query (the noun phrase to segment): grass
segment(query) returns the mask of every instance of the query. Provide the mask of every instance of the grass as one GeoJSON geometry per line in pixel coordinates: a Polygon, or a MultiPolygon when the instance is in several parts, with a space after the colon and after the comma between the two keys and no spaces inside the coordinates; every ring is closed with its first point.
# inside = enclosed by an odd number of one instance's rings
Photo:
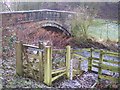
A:
{"type": "Polygon", "coordinates": [[[116,21],[112,21],[112,23],[110,20],[106,22],[106,20],[100,19],[96,19],[92,22],[94,23],[89,27],[88,34],[88,35],[96,38],[99,39],[107,40],[107,37],[112,41],[118,41],[118,23],[117,25],[116,21]],[[108,35],[107,36],[107,31],[108,31],[108,35]]]}

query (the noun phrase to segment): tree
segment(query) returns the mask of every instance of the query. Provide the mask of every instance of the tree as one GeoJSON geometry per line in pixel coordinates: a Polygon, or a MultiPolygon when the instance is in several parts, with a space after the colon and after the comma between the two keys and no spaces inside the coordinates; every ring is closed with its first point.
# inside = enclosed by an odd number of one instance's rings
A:
{"type": "Polygon", "coordinates": [[[11,11],[10,2],[6,0],[2,0],[0,3],[0,6],[2,6],[2,10],[0,11],[11,11]]]}
{"type": "Polygon", "coordinates": [[[72,24],[72,31],[71,31],[73,36],[76,37],[84,37],[86,40],[88,37],[88,29],[89,27],[92,23],[94,19],[97,14],[96,10],[93,8],[89,8],[89,6],[85,6],[84,4],[84,7],[80,7],[74,10],[76,13],[77,14],[73,17],[72,24]]]}

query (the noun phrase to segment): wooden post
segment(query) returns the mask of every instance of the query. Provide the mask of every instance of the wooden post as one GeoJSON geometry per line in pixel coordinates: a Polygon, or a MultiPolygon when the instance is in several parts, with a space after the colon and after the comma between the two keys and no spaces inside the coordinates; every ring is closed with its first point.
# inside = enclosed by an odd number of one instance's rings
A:
{"type": "Polygon", "coordinates": [[[22,43],[18,41],[17,43],[16,41],[16,74],[23,76],[23,65],[22,54],[23,48],[22,43]]]}
{"type": "Polygon", "coordinates": [[[70,62],[70,80],[74,79],[73,78],[73,59],[71,59],[70,62]]]}
{"type": "Polygon", "coordinates": [[[44,79],[43,74],[44,74],[43,71],[43,52],[39,51],[39,58],[40,56],[39,63],[39,73],[40,77],[39,80],[42,81],[43,81],[43,77],[44,79]]]}
{"type": "Polygon", "coordinates": [[[52,50],[50,46],[46,46],[45,51],[45,55],[46,59],[44,65],[44,83],[48,85],[49,87],[52,83],[52,50]]]}
{"type": "Polygon", "coordinates": [[[70,79],[70,66],[71,54],[71,48],[72,47],[68,46],[66,48],[66,70],[67,78],[70,79]]]}
{"type": "Polygon", "coordinates": [[[104,55],[103,50],[100,50],[99,63],[98,75],[98,79],[100,82],[100,76],[102,73],[102,69],[103,57],[103,53],[104,55]]]}
{"type": "MultiPolygon", "coordinates": [[[[78,70],[78,74],[81,74],[81,61],[79,61],[78,68],[77,72],[78,70]]],[[[82,58],[78,59],[81,60],[81,59],[82,58]]]]}
{"type": "MultiPolygon", "coordinates": [[[[44,68],[44,67],[43,63],[44,65],[43,58],[43,52],[41,51],[39,51],[38,54],[40,58],[39,59],[39,77],[40,75],[39,80],[42,81],[44,80],[44,70],[43,72],[44,68]]],[[[39,44],[39,49],[44,49],[43,43],[42,45],[40,41],[39,44]]]]}
{"type": "Polygon", "coordinates": [[[39,42],[39,47],[40,49],[44,49],[44,47],[42,43],[43,42],[39,42]]]}
{"type": "Polygon", "coordinates": [[[91,48],[90,51],[90,57],[88,61],[88,71],[91,72],[92,70],[92,64],[93,52],[93,48],[91,48]]]}

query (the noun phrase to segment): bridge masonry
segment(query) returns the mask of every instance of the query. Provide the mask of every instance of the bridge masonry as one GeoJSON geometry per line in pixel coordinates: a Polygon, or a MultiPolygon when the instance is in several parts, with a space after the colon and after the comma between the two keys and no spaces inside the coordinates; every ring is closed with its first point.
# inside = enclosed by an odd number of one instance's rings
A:
{"type": "Polygon", "coordinates": [[[39,22],[42,28],[43,27],[50,26],[59,28],[60,29],[68,35],[70,35],[71,29],[71,20],[72,18],[75,14],[75,12],[65,11],[49,10],[47,9],[43,9],[41,10],[37,10],[23,11],[7,12],[1,12],[0,15],[2,15],[2,27],[4,28],[10,26],[15,26],[21,24],[23,24],[31,22],[39,22]]]}

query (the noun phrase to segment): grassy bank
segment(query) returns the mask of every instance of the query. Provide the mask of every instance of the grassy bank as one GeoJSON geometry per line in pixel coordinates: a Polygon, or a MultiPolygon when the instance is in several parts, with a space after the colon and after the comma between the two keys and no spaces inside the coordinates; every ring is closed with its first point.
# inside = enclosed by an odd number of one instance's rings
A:
{"type": "Polygon", "coordinates": [[[101,19],[96,19],[93,21],[93,25],[90,26],[88,31],[88,35],[96,38],[97,39],[107,40],[108,38],[112,41],[118,41],[118,26],[117,21],[112,21],[108,20],[110,21],[106,20],[108,21],[101,19]]]}

